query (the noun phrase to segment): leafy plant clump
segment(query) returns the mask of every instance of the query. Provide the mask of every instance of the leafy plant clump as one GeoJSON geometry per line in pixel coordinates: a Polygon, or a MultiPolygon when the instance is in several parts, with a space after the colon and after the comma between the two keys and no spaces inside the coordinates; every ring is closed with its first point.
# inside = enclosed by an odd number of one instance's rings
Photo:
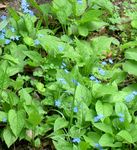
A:
{"type": "Polygon", "coordinates": [[[137,88],[137,50],[136,52],[137,44],[136,36],[137,30],[137,22],[136,18],[137,14],[135,10],[137,6],[136,0],[122,2],[113,0],[53,0],[52,2],[39,5],[33,0],[21,0],[21,11],[16,11],[12,8],[8,8],[9,16],[1,16],[0,29],[0,98],[0,124],[1,126],[0,133],[1,140],[5,142],[8,148],[20,141],[25,140],[29,142],[32,148],[40,148],[52,141],[52,149],[61,150],[84,150],[99,149],[97,150],[110,149],[129,150],[137,148],[137,88]],[[34,12],[29,8],[33,7],[35,11],[34,12]]]}

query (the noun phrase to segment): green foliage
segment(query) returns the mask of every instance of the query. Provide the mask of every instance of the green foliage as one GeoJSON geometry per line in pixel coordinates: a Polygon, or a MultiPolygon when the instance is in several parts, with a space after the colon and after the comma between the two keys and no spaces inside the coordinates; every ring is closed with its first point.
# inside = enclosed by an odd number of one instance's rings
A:
{"type": "MultiPolygon", "coordinates": [[[[0,107],[0,123],[3,127],[0,136],[9,149],[17,140],[26,140],[30,142],[32,147],[43,148],[41,143],[43,139],[47,141],[51,139],[56,150],[64,149],[69,150],[112,149],[131,149],[132,145],[135,150],[137,147],[137,117],[136,119],[137,106],[136,102],[137,98],[137,87],[136,83],[137,75],[137,54],[136,49],[137,45],[136,34],[137,25],[136,16],[136,12],[131,12],[125,3],[121,4],[125,10],[121,12],[126,14],[131,23],[126,26],[124,21],[128,18],[122,18],[118,8],[114,1],[106,0],[54,0],[49,4],[38,5],[35,0],[28,0],[31,6],[37,10],[36,16],[28,13],[26,14],[18,12],[11,8],[8,9],[10,16],[5,20],[1,21],[0,26],[0,95],[1,102],[0,107]]],[[[128,3],[132,9],[134,8],[133,4],[128,3]]]]}

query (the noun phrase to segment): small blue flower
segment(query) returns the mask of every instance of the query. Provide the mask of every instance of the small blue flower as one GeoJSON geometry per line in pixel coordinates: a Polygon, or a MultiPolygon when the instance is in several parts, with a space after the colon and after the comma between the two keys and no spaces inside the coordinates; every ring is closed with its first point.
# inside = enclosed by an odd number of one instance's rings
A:
{"type": "Polygon", "coordinates": [[[0,18],[3,20],[6,20],[8,18],[4,15],[3,14],[0,18]]]}
{"type": "Polygon", "coordinates": [[[123,113],[119,113],[118,116],[119,116],[119,120],[120,122],[124,122],[124,114],[123,113]]]}
{"type": "Polygon", "coordinates": [[[6,33],[6,29],[2,29],[1,31],[4,35],[6,33]]]}
{"type": "Polygon", "coordinates": [[[11,41],[12,40],[6,39],[5,42],[6,45],[8,45],[11,41]]]}
{"type": "Polygon", "coordinates": [[[60,107],[61,106],[61,102],[58,98],[58,100],[55,100],[55,106],[60,107]]]}
{"type": "Polygon", "coordinates": [[[110,64],[113,64],[113,61],[110,57],[108,60],[110,64]]]}
{"type": "Polygon", "coordinates": [[[77,86],[81,85],[80,84],[77,80],[73,79],[72,78],[72,82],[77,86]]]}
{"type": "Polygon", "coordinates": [[[61,45],[60,46],[59,44],[58,49],[61,53],[64,49],[65,48],[61,45]]]}
{"type": "Polygon", "coordinates": [[[94,117],[94,122],[97,122],[105,116],[102,114],[98,115],[94,117]]]}
{"type": "Polygon", "coordinates": [[[67,65],[63,62],[62,61],[61,69],[64,69],[66,66],[67,65]]]}
{"type": "Polygon", "coordinates": [[[137,91],[133,91],[132,93],[136,96],[137,95],[137,91]]]}
{"type": "Polygon", "coordinates": [[[63,84],[66,84],[67,83],[65,79],[63,78],[58,78],[58,81],[63,84]]]}
{"type": "Polygon", "coordinates": [[[0,35],[0,39],[3,40],[5,38],[5,34],[1,33],[0,35]]]}
{"type": "Polygon", "coordinates": [[[106,66],[107,64],[104,60],[102,63],[103,66],[106,66]]]}
{"type": "Polygon", "coordinates": [[[20,37],[21,36],[15,36],[15,40],[18,41],[20,37]]]}
{"type": "Polygon", "coordinates": [[[34,41],[35,45],[39,45],[40,43],[41,42],[37,39],[35,40],[34,41]]]}
{"type": "Polygon", "coordinates": [[[136,96],[132,93],[131,93],[125,97],[125,101],[127,102],[131,102],[135,97],[136,96]]]}
{"type": "Polygon", "coordinates": [[[80,138],[73,138],[72,142],[75,143],[80,143],[81,139],[80,141],[80,138]]]}
{"type": "Polygon", "coordinates": [[[39,34],[36,36],[40,37],[44,37],[44,35],[43,34],[39,34]]]}
{"type": "Polygon", "coordinates": [[[2,121],[4,123],[6,123],[7,122],[7,118],[3,118],[2,121]]]}
{"type": "Polygon", "coordinates": [[[70,72],[66,69],[64,69],[65,73],[69,73],[70,72]]]}
{"type": "Polygon", "coordinates": [[[21,7],[23,11],[23,13],[27,13],[31,15],[32,17],[34,15],[33,11],[29,10],[29,5],[26,0],[21,0],[21,7]]]}
{"type": "Polygon", "coordinates": [[[95,143],[95,148],[100,149],[98,150],[103,150],[102,146],[98,143],[95,143]]]}
{"type": "Polygon", "coordinates": [[[73,109],[73,112],[77,113],[78,111],[78,107],[75,106],[73,109]]]}
{"type": "Polygon", "coordinates": [[[10,39],[14,41],[15,40],[15,36],[11,36],[10,39]]]}
{"type": "Polygon", "coordinates": [[[101,68],[98,68],[98,72],[99,70],[100,75],[104,76],[105,75],[105,71],[101,68]]]}
{"type": "Polygon", "coordinates": [[[83,1],[81,0],[77,0],[78,4],[83,4],[83,1]]]}
{"type": "Polygon", "coordinates": [[[96,79],[96,77],[92,75],[90,76],[90,80],[95,81],[96,79]]]}
{"type": "Polygon", "coordinates": [[[15,32],[15,28],[11,27],[10,26],[10,30],[14,33],[15,32]]]}

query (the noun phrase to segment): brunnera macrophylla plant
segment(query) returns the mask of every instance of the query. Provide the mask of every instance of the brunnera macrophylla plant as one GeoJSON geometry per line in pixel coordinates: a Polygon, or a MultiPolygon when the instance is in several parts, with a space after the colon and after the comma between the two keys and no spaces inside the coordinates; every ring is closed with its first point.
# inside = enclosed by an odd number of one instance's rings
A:
{"type": "Polygon", "coordinates": [[[134,48],[126,47],[119,42],[116,38],[105,35],[100,35],[87,40],[81,37],[88,37],[88,34],[98,30],[103,26],[109,25],[109,17],[113,16],[113,6],[110,0],[106,0],[107,3],[101,2],[80,0],[76,1],[67,0],[63,1],[57,0],[53,0],[51,5],[39,5],[33,0],[29,0],[31,4],[43,14],[46,7],[49,6],[49,12],[55,20],[58,20],[57,24],[63,29],[59,33],[58,29],[52,29],[49,21],[49,27],[42,25],[44,18],[36,17],[34,13],[30,8],[26,0],[22,0],[21,3],[22,12],[17,12],[9,8],[12,17],[1,16],[0,29],[0,91],[1,104],[0,117],[0,122],[2,126],[1,131],[1,138],[6,144],[8,148],[14,144],[18,140],[25,140],[29,141],[32,147],[40,148],[43,136],[46,140],[51,139],[54,145],[55,149],[59,150],[64,149],[70,150],[109,149],[127,149],[136,148],[137,137],[136,115],[137,110],[136,103],[137,97],[136,72],[136,53],[134,48]],[[124,53],[126,61],[118,62],[116,52],[118,48],[126,49],[124,53]],[[127,78],[131,73],[134,77],[128,85],[120,86],[126,82],[127,78]],[[108,15],[107,18],[102,17],[105,11],[108,15]],[[111,52],[113,54],[108,57],[111,52]]]}

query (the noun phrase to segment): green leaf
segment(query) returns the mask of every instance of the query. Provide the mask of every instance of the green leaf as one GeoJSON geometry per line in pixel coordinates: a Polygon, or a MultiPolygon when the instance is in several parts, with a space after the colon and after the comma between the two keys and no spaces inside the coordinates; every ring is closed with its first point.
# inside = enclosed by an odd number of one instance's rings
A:
{"type": "Polygon", "coordinates": [[[10,128],[5,128],[3,132],[3,137],[5,142],[8,147],[9,148],[17,139],[12,132],[10,128]]]}
{"type": "Polygon", "coordinates": [[[68,121],[67,121],[63,118],[57,118],[54,124],[54,131],[56,131],[60,129],[64,128],[68,126],[68,121]]]}
{"type": "Polygon", "coordinates": [[[94,126],[100,130],[105,132],[108,133],[112,134],[113,133],[111,125],[108,125],[104,123],[94,123],[94,126]]]}
{"type": "Polygon", "coordinates": [[[14,9],[10,7],[9,6],[8,11],[11,17],[12,16],[17,22],[20,18],[16,11],[14,10],[16,9],[14,9]]]}
{"type": "Polygon", "coordinates": [[[130,114],[126,105],[122,102],[117,102],[115,105],[115,111],[118,116],[119,116],[120,112],[121,113],[125,115],[125,119],[128,120],[129,124],[132,120],[132,118],[130,114]]]}
{"type": "Polygon", "coordinates": [[[8,114],[8,118],[10,126],[11,129],[15,136],[17,137],[21,134],[20,133],[24,126],[25,122],[25,114],[23,110],[16,111],[12,109],[10,110],[9,110],[8,114]]]}
{"type": "Polygon", "coordinates": [[[110,116],[113,112],[113,106],[112,105],[108,103],[104,103],[104,105],[101,101],[97,101],[95,106],[96,108],[97,114],[100,115],[98,114],[103,114],[105,117],[110,116]]]}
{"type": "Polygon", "coordinates": [[[132,22],[131,20],[131,25],[133,28],[137,29],[137,20],[133,20],[132,22]]]}
{"type": "Polygon", "coordinates": [[[134,60],[137,61],[137,49],[135,48],[131,48],[133,49],[129,49],[125,51],[125,58],[128,59],[134,60]]]}
{"type": "Polygon", "coordinates": [[[125,61],[127,62],[123,63],[123,67],[124,71],[128,72],[130,74],[137,76],[137,68],[136,70],[137,66],[137,62],[135,61],[131,60],[129,61],[125,61]]]}
{"type": "Polygon", "coordinates": [[[122,130],[116,135],[119,136],[123,139],[129,143],[133,143],[132,137],[129,132],[125,130],[122,130]]]}
{"type": "Polygon", "coordinates": [[[23,39],[26,45],[27,44],[29,46],[34,46],[34,42],[32,38],[28,37],[24,37],[24,39],[23,39]]]}
{"type": "Polygon", "coordinates": [[[8,21],[6,20],[2,20],[4,21],[0,22],[0,31],[6,27],[8,23],[8,21]]]}

